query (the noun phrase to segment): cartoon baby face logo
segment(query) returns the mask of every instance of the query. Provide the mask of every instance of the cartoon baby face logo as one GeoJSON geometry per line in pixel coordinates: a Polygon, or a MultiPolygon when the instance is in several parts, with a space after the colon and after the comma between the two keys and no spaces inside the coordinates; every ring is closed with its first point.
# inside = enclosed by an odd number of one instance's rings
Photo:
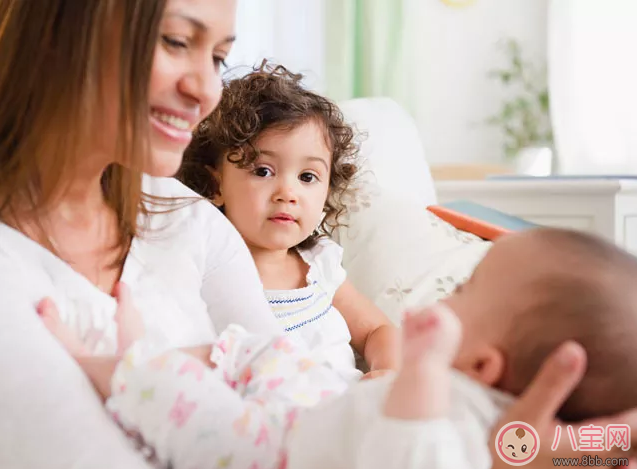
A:
{"type": "Polygon", "coordinates": [[[539,450],[540,444],[539,436],[533,427],[525,422],[515,421],[504,425],[499,431],[496,437],[495,448],[498,455],[503,461],[512,466],[522,466],[528,464],[536,457],[539,450]]]}

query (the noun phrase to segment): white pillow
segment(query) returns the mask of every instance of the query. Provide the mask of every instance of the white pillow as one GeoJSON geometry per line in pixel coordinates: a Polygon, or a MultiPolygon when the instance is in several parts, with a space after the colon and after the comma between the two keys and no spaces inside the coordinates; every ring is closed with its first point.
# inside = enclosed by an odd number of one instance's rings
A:
{"type": "Polygon", "coordinates": [[[348,225],[339,227],[336,236],[344,250],[343,265],[351,282],[387,314],[394,324],[400,324],[405,309],[431,304],[450,294],[458,284],[465,282],[492,244],[455,228],[434,215],[419,201],[410,201],[396,195],[388,194],[376,185],[372,175],[361,180],[357,192],[346,201],[350,212],[342,220],[348,225]]]}
{"type": "Polygon", "coordinates": [[[343,113],[347,122],[353,124],[357,131],[361,133],[362,143],[358,160],[367,170],[371,170],[376,176],[376,181],[385,193],[408,200],[418,200],[425,206],[436,204],[436,198],[433,182],[425,156],[423,147],[417,127],[412,117],[397,103],[390,98],[361,98],[340,102],[339,107],[343,113]]]}

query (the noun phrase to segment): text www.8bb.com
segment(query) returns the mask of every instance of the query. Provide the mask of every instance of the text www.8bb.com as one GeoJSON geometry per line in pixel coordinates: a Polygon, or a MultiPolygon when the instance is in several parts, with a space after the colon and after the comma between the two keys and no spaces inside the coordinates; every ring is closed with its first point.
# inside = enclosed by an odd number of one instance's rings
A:
{"type": "Polygon", "coordinates": [[[628,466],[629,462],[628,458],[602,458],[598,456],[589,455],[585,455],[580,458],[553,458],[553,466],[570,467],[605,467],[628,466]]]}

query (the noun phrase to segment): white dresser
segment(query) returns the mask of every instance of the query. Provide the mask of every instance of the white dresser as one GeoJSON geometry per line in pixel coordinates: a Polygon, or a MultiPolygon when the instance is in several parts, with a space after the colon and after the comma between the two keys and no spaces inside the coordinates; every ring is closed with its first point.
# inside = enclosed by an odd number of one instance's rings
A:
{"type": "Polygon", "coordinates": [[[605,237],[637,255],[637,180],[630,179],[538,179],[459,181],[440,181],[435,184],[439,203],[443,203],[458,200],[468,200],[543,225],[571,228],[595,233],[605,237]]]}

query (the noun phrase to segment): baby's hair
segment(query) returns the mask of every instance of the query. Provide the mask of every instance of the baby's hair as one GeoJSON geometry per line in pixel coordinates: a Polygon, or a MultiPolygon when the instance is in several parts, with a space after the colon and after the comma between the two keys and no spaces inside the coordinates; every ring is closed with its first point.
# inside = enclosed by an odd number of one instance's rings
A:
{"type": "Polygon", "coordinates": [[[350,189],[356,170],[353,158],[359,151],[353,128],[347,124],[339,108],[330,100],[304,88],[301,83],[302,75],[292,73],[281,65],[275,66],[264,60],[261,66],[245,76],[224,82],[222,97],[218,106],[199,126],[184,156],[184,164],[178,178],[188,186],[205,197],[214,200],[219,194],[219,184],[210,170],[219,170],[224,158],[241,168],[250,168],[259,156],[259,150],[256,146],[257,139],[267,130],[291,130],[310,121],[315,122],[324,130],[326,143],[331,153],[331,161],[328,197],[324,206],[325,215],[318,230],[300,243],[299,248],[312,248],[321,236],[330,235],[340,225],[339,219],[347,210],[342,198],[350,189]]]}
{"type": "Polygon", "coordinates": [[[537,229],[533,237],[553,267],[545,269],[531,283],[523,294],[532,299],[529,307],[512,315],[504,348],[508,360],[501,387],[517,395],[524,390],[549,354],[566,340],[574,340],[583,346],[587,354],[587,369],[584,377],[558,414],[565,420],[574,421],[614,414],[637,406],[637,314],[637,258],[609,242],[590,234],[562,229],[537,229]]]}
{"type": "Polygon", "coordinates": [[[524,437],[526,434],[525,430],[522,428],[518,428],[515,433],[516,436],[520,439],[524,438],[524,437]]]}

